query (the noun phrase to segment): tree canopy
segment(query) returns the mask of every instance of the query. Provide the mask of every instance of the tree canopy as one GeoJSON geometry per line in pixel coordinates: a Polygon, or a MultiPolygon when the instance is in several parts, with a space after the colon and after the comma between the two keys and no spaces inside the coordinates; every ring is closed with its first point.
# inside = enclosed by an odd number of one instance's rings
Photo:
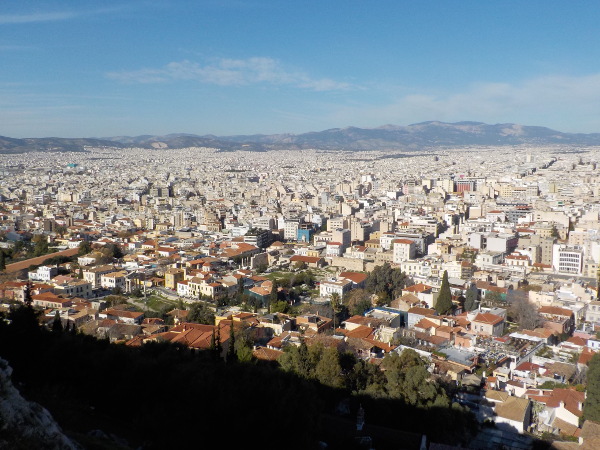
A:
{"type": "Polygon", "coordinates": [[[399,269],[392,268],[390,264],[387,262],[380,266],[376,266],[373,271],[370,272],[366,280],[366,291],[372,294],[376,294],[381,295],[385,293],[387,297],[392,299],[401,294],[401,290],[406,286],[406,274],[399,269]]]}
{"type": "Polygon", "coordinates": [[[202,324],[210,325],[214,325],[215,321],[215,316],[212,310],[202,302],[193,303],[189,309],[187,320],[191,322],[202,324]]]}

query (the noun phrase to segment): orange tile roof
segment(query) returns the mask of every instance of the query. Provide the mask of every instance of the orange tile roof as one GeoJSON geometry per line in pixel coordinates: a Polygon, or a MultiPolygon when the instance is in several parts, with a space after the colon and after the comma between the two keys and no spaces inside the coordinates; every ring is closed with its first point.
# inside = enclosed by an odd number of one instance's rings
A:
{"type": "Polygon", "coordinates": [[[474,320],[471,322],[479,322],[479,323],[495,325],[505,320],[501,317],[493,314],[487,313],[478,313],[474,320]]]}

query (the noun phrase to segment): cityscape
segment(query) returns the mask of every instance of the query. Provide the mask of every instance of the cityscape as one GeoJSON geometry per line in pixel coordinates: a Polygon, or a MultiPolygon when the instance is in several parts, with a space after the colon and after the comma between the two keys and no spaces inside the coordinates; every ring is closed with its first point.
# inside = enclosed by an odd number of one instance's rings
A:
{"type": "Polygon", "coordinates": [[[600,4],[593,2],[502,1],[395,1],[141,0],[86,2],[20,0],[3,4],[0,15],[0,450],[160,450],[176,448],[343,450],[392,449],[593,450],[600,449],[600,56],[600,4]]]}
{"type": "MultiPolygon", "coordinates": [[[[572,446],[589,432],[595,413],[587,408],[586,378],[598,370],[591,364],[600,344],[596,328],[600,318],[597,275],[600,255],[598,147],[474,147],[458,149],[443,148],[402,153],[386,151],[356,152],[311,150],[258,152],[224,152],[209,148],[163,149],[86,148],[84,152],[28,153],[25,165],[20,155],[1,154],[2,237],[3,281],[0,288],[8,318],[19,303],[35,308],[38,322],[52,333],[75,333],[135,349],[158,343],[169,343],[240,364],[267,364],[301,375],[297,351],[322,352],[324,367],[318,364],[307,377],[351,395],[369,395],[369,386],[353,386],[341,362],[346,357],[381,372],[380,388],[388,396],[425,409],[432,401],[458,408],[482,428],[461,442],[471,448],[488,448],[490,440],[514,448],[533,448],[535,439],[552,439],[572,446]],[[423,399],[394,391],[388,376],[404,353],[412,355],[439,392],[423,399]]],[[[362,411],[365,426],[357,424],[353,445],[393,446],[393,440],[368,434],[370,409],[362,411]]],[[[340,417],[355,422],[357,412],[351,407],[340,417]]],[[[427,443],[436,446],[436,438],[423,433],[427,443]]]]}

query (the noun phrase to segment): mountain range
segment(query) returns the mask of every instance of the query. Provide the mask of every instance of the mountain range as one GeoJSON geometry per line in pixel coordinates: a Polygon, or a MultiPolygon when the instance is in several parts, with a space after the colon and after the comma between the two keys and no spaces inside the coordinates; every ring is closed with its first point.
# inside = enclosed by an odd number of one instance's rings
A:
{"type": "Polygon", "coordinates": [[[375,128],[360,128],[356,127],[338,128],[300,134],[246,135],[225,136],[182,134],[128,136],[121,136],[102,138],[32,138],[18,139],[0,136],[0,153],[21,153],[33,151],[57,152],[62,151],[84,151],[85,147],[140,148],[173,148],[206,147],[217,148],[223,151],[245,150],[252,151],[315,149],[328,150],[349,150],[353,151],[372,150],[417,150],[421,148],[480,146],[498,146],[527,144],[534,145],[552,145],[559,144],[585,146],[600,145],[600,133],[564,133],[544,127],[513,124],[487,124],[479,122],[466,122],[448,123],[436,121],[430,121],[403,126],[387,125],[375,128]]]}

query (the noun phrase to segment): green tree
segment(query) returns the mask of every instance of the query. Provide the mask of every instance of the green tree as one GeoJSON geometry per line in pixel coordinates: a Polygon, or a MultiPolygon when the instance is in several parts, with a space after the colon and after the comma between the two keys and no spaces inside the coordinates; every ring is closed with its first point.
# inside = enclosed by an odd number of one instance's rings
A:
{"type": "Polygon", "coordinates": [[[472,283],[466,293],[466,297],[464,305],[464,309],[467,311],[471,311],[477,308],[478,290],[476,284],[472,283]]]}
{"type": "Polygon", "coordinates": [[[6,269],[5,255],[3,251],[0,250],[0,271],[2,271],[6,269]]]}
{"type": "Polygon", "coordinates": [[[312,377],[313,373],[313,368],[310,361],[308,348],[304,342],[299,346],[288,345],[284,349],[284,354],[279,358],[278,362],[283,370],[295,373],[301,377],[308,379],[312,377]]]}
{"type": "Polygon", "coordinates": [[[48,243],[46,236],[42,235],[38,235],[34,236],[33,241],[35,244],[33,251],[33,256],[37,257],[40,256],[47,254],[49,250],[48,243]]]}
{"type": "Polygon", "coordinates": [[[87,241],[82,241],[79,246],[78,249],[78,256],[82,256],[87,254],[91,252],[92,250],[92,248],[89,242],[87,241]]]}
{"type": "Polygon", "coordinates": [[[201,324],[212,325],[215,323],[215,316],[211,309],[201,302],[193,303],[189,309],[188,317],[188,321],[201,324]]]}
{"type": "Polygon", "coordinates": [[[390,264],[387,262],[381,266],[376,266],[374,270],[370,272],[366,280],[366,291],[372,294],[377,293],[385,292],[390,298],[394,298],[400,294],[406,283],[406,275],[399,269],[392,268],[390,264]]]}
{"type": "Polygon", "coordinates": [[[62,239],[67,232],[68,231],[66,226],[62,225],[56,225],[54,230],[62,239]]]}
{"type": "Polygon", "coordinates": [[[350,308],[350,313],[353,315],[363,315],[364,313],[372,308],[372,304],[370,300],[365,298],[366,299],[361,299],[358,303],[357,302],[351,310],[350,308]]]}
{"type": "Polygon", "coordinates": [[[238,362],[244,363],[252,362],[253,356],[252,352],[253,348],[253,343],[248,332],[248,328],[239,330],[235,339],[235,355],[238,362]]]}
{"type": "Polygon", "coordinates": [[[286,301],[280,300],[279,301],[275,301],[270,304],[270,312],[272,313],[276,313],[280,312],[283,313],[287,313],[289,309],[289,305],[286,301]]]}
{"type": "Polygon", "coordinates": [[[587,420],[591,420],[596,422],[600,422],[600,352],[594,355],[589,364],[589,368],[587,372],[587,397],[584,406],[584,418],[587,420]]]}
{"type": "Polygon", "coordinates": [[[385,357],[382,363],[386,370],[385,373],[386,383],[385,387],[389,397],[404,400],[406,403],[417,406],[449,406],[449,402],[447,397],[439,385],[431,381],[429,373],[424,362],[414,350],[408,349],[399,354],[395,352],[385,357]]]}
{"type": "Polygon", "coordinates": [[[377,306],[386,306],[390,303],[390,299],[389,294],[385,291],[377,293],[377,300],[376,302],[377,306]]]}
{"type": "Polygon", "coordinates": [[[453,306],[452,301],[452,297],[449,283],[448,279],[448,275],[447,271],[444,271],[441,287],[438,296],[435,306],[435,309],[439,315],[447,314],[451,312],[453,306]]]}
{"type": "Polygon", "coordinates": [[[348,384],[351,390],[358,393],[367,393],[374,397],[382,397],[386,396],[385,387],[385,377],[383,373],[378,367],[371,363],[363,360],[358,360],[354,365],[351,372],[348,377],[348,384]]]}
{"type": "Polygon", "coordinates": [[[489,306],[505,306],[505,302],[502,297],[502,294],[499,293],[494,291],[487,291],[485,297],[485,304],[489,306]]]}
{"type": "Polygon", "coordinates": [[[320,383],[332,387],[339,388],[343,386],[344,382],[342,375],[341,377],[342,369],[339,362],[338,351],[334,348],[327,348],[322,351],[321,357],[315,367],[315,376],[320,383]]]}

